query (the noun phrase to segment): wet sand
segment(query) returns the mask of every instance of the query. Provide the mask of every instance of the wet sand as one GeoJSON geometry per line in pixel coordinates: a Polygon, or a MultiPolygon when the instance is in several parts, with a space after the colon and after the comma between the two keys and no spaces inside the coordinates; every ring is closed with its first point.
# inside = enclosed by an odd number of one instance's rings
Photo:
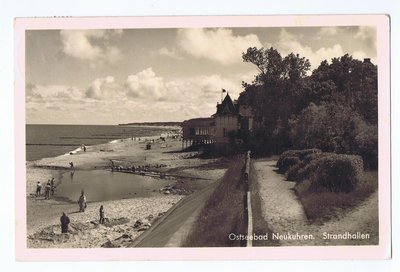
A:
{"type": "Polygon", "coordinates": [[[139,219],[150,224],[174,205],[187,194],[203,188],[221,177],[226,169],[218,163],[216,159],[201,159],[194,157],[195,152],[180,152],[183,143],[177,139],[168,138],[165,142],[156,138],[150,150],[146,150],[146,141],[133,141],[129,138],[99,145],[87,147],[86,152],[80,151],[72,155],[64,155],[53,158],[46,158],[33,162],[27,162],[27,181],[26,185],[27,203],[27,224],[28,246],[41,248],[54,247],[100,247],[106,243],[106,247],[117,246],[124,246],[125,240],[132,240],[143,232],[132,226],[139,219]],[[157,171],[180,177],[169,181],[148,177],[150,191],[145,194],[137,194],[131,192],[132,198],[126,199],[92,201],[88,198],[88,209],[83,213],[78,213],[78,204],[56,197],[61,192],[56,190],[55,197],[49,200],[34,196],[37,180],[42,182],[42,194],[46,182],[54,176],[57,187],[62,188],[60,181],[62,176],[74,171],[69,166],[69,162],[73,161],[75,174],[79,171],[97,170],[106,171],[111,167],[111,159],[115,165],[120,167],[144,165],[158,166],[157,171]],[[71,220],[71,229],[69,235],[61,235],[59,220],[62,212],[66,212],[71,220]],[[99,205],[104,205],[106,212],[106,217],[112,226],[98,226],[98,216],[99,205]],[[163,190],[167,184],[170,188],[180,188],[175,190],[163,190]],[[217,165],[214,169],[213,163],[217,165]],[[122,236],[126,237],[118,239],[122,236]]]}

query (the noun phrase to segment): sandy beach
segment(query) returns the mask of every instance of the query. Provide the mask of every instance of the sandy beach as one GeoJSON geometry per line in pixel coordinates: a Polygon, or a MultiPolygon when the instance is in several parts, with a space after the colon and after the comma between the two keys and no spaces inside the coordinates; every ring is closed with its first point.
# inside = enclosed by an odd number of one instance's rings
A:
{"type": "MultiPolygon", "coordinates": [[[[123,139],[100,145],[88,146],[86,152],[80,150],[71,155],[67,154],[52,158],[45,158],[32,162],[27,162],[26,174],[27,214],[27,231],[28,247],[39,248],[46,248],[51,247],[58,248],[129,247],[132,241],[157,220],[167,211],[187,195],[204,187],[222,177],[226,169],[226,164],[216,159],[200,159],[195,156],[197,152],[181,152],[182,142],[176,137],[171,136],[164,140],[157,137],[151,137],[139,139],[123,139]],[[145,184],[141,190],[136,192],[129,192],[129,198],[98,201],[91,201],[89,190],[88,195],[88,209],[81,214],[75,200],[59,198],[63,192],[58,189],[63,187],[66,175],[86,171],[104,171],[105,175],[110,172],[112,161],[115,167],[148,166],[150,170],[165,174],[168,178],[164,179],[147,176],[140,176],[145,184]],[[34,195],[37,181],[41,181],[43,186],[42,193],[46,182],[54,176],[56,191],[54,196],[47,200],[42,196],[38,197],[34,195]],[[61,234],[60,219],[63,211],[69,216],[71,222],[68,234],[61,234]],[[106,221],[105,225],[98,225],[100,204],[104,206],[106,221]],[[151,150],[146,150],[147,142],[151,142],[151,150]],[[74,169],[70,168],[69,162],[74,163],[74,169]]],[[[137,175],[132,173],[120,174],[129,175],[134,179],[137,175]]]]}

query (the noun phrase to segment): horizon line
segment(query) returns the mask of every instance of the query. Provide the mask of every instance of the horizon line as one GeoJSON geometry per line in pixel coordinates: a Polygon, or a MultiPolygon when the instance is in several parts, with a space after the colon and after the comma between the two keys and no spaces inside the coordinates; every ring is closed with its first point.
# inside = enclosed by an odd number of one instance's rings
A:
{"type": "Polygon", "coordinates": [[[145,121],[143,122],[133,122],[114,124],[92,124],[74,123],[25,123],[25,125],[89,125],[110,126],[126,125],[133,124],[137,124],[156,123],[180,123],[184,121],[145,121]]]}

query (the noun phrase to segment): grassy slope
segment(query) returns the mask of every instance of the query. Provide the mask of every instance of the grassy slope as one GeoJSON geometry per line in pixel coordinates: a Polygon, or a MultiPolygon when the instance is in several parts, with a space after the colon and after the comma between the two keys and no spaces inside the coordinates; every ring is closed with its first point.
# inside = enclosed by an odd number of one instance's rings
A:
{"type": "Polygon", "coordinates": [[[300,182],[296,185],[295,190],[304,208],[306,215],[310,222],[322,222],[335,217],[344,210],[354,207],[364,200],[374,192],[375,192],[378,187],[378,175],[377,171],[364,172],[364,176],[360,183],[349,193],[316,192],[309,191],[310,182],[306,180],[300,182]]]}
{"type": "Polygon", "coordinates": [[[232,162],[225,175],[207,201],[199,215],[195,224],[184,243],[184,246],[193,247],[217,247],[242,246],[244,242],[235,241],[231,241],[228,237],[230,233],[243,234],[247,234],[246,216],[244,209],[244,199],[245,189],[243,180],[244,156],[239,154],[232,162]]]}

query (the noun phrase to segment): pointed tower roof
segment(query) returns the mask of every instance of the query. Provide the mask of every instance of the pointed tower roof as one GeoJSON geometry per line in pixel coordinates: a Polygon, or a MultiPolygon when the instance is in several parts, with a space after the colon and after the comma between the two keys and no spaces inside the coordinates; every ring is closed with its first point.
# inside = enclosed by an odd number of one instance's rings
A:
{"type": "Polygon", "coordinates": [[[235,115],[239,113],[238,108],[236,107],[228,93],[227,94],[221,104],[217,104],[217,111],[215,115],[233,114],[235,115]]]}

